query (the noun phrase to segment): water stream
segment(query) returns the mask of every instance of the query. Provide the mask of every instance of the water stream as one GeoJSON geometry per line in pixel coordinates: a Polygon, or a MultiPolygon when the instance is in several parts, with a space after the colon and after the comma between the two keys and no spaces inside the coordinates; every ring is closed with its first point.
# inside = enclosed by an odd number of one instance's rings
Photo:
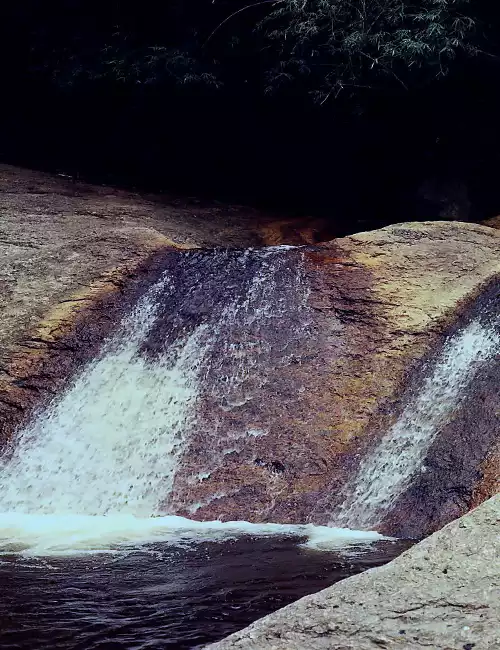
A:
{"type": "Polygon", "coordinates": [[[477,318],[453,335],[449,337],[438,357],[427,371],[427,375],[422,384],[408,402],[395,424],[390,428],[376,447],[361,463],[358,471],[344,488],[342,502],[331,519],[337,525],[353,526],[365,529],[375,528],[382,518],[419,472],[425,471],[425,458],[430,447],[441,429],[447,424],[453,412],[467,395],[467,390],[479,370],[498,353],[500,346],[500,334],[497,329],[498,322],[491,323],[477,318]]]}

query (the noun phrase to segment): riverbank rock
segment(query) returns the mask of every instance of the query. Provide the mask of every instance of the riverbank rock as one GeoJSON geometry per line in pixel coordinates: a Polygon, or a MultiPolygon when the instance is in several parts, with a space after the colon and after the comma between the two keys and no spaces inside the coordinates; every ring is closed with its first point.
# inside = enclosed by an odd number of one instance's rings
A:
{"type": "Polygon", "coordinates": [[[491,650],[500,648],[500,574],[498,563],[500,552],[500,495],[491,499],[469,514],[445,527],[388,564],[342,581],[327,589],[302,599],[260,620],[223,641],[209,646],[213,650],[372,650],[376,648],[394,649],[491,650]]]}

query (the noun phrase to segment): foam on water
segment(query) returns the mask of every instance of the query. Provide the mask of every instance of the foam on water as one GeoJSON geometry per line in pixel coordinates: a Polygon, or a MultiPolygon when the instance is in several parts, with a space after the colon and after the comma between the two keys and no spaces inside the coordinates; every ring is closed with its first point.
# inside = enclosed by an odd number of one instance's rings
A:
{"type": "Polygon", "coordinates": [[[243,535],[258,537],[274,535],[306,538],[305,546],[318,549],[331,549],[357,546],[383,539],[378,533],[309,525],[253,524],[245,521],[227,522],[216,521],[200,522],[174,516],[139,518],[129,514],[120,514],[109,516],[67,515],[30,515],[15,513],[2,513],[0,517],[0,555],[15,553],[38,556],[82,554],[91,552],[118,551],[159,542],[174,543],[194,543],[204,541],[222,540],[243,535]]]}

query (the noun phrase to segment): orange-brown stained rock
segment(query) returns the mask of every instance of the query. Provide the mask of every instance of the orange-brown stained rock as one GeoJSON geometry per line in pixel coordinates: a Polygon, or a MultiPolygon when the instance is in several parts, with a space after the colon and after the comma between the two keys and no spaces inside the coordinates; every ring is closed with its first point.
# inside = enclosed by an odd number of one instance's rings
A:
{"type": "Polygon", "coordinates": [[[286,245],[294,245],[315,244],[333,239],[336,235],[335,229],[327,219],[321,218],[296,218],[292,219],[269,220],[259,225],[258,230],[263,244],[267,246],[286,245]]]}

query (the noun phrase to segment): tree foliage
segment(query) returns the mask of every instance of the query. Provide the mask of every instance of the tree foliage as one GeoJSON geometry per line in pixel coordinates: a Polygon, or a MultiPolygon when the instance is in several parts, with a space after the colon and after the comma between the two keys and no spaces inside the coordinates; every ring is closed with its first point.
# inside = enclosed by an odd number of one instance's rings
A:
{"type": "Polygon", "coordinates": [[[271,84],[290,79],[296,71],[313,77],[312,90],[323,99],[346,90],[370,87],[381,82],[398,83],[405,87],[415,78],[422,79],[422,68],[427,76],[445,76],[451,61],[461,54],[475,54],[473,42],[475,20],[464,12],[468,7],[468,0],[422,0],[409,2],[405,0],[285,0],[275,4],[271,14],[260,24],[280,55],[278,64],[269,74],[271,84]]]}
{"type": "Polygon", "coordinates": [[[476,180],[491,176],[491,187],[496,187],[497,173],[489,152],[500,150],[495,142],[499,107],[500,37],[499,11],[492,0],[170,0],[161,4],[155,0],[19,0],[0,4],[0,62],[3,96],[0,135],[0,155],[6,160],[29,161],[55,168],[76,168],[103,177],[108,174],[161,187],[190,182],[197,193],[202,185],[208,193],[232,190],[243,200],[281,196],[295,208],[302,204],[342,205],[344,214],[373,213],[377,195],[383,220],[388,217],[383,197],[394,192],[386,187],[410,187],[423,170],[455,177],[455,170],[468,167],[476,180]]]}
{"type": "Polygon", "coordinates": [[[260,0],[218,0],[174,0],[164,6],[146,0],[140,4],[121,1],[107,5],[79,0],[57,0],[51,10],[38,0],[23,0],[18,6],[16,15],[19,33],[27,16],[31,21],[28,36],[32,68],[63,85],[102,80],[130,84],[177,84],[184,86],[204,84],[213,88],[240,86],[243,80],[256,92],[270,93],[293,87],[293,91],[307,93],[321,102],[341,95],[362,93],[366,90],[396,85],[403,87],[444,76],[457,57],[475,54],[475,18],[468,0],[260,0]]]}

